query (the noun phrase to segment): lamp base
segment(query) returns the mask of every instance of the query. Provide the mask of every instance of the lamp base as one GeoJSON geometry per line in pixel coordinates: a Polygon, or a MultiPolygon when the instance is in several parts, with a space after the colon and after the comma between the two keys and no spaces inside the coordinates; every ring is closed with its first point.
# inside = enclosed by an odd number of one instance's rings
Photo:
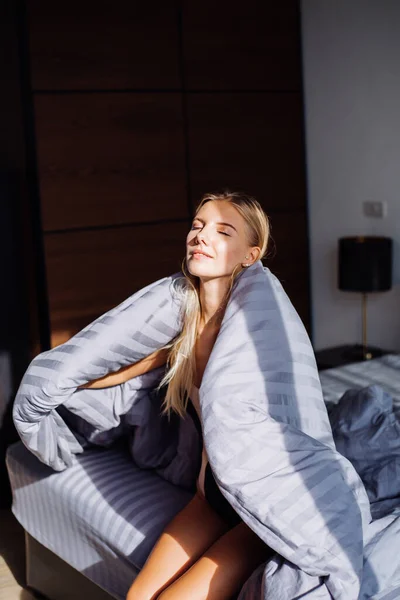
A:
{"type": "Polygon", "coordinates": [[[379,348],[371,346],[364,346],[360,344],[358,344],[351,346],[347,346],[343,351],[343,357],[350,362],[364,361],[383,356],[386,352],[379,348]]]}

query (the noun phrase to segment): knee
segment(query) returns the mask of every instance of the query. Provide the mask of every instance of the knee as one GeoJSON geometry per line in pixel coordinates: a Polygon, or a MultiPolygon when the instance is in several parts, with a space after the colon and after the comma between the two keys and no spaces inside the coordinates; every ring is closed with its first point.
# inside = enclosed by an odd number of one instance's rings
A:
{"type": "Polygon", "coordinates": [[[135,600],[135,596],[138,600],[141,598],[135,592],[134,588],[133,590],[133,585],[132,585],[129,590],[126,596],[126,600],[135,600]]]}
{"type": "Polygon", "coordinates": [[[132,584],[126,596],[126,600],[156,600],[157,596],[158,595],[151,594],[145,591],[139,589],[136,585],[132,584]]]}
{"type": "Polygon", "coordinates": [[[150,591],[137,584],[134,582],[131,586],[126,596],[126,600],[171,600],[171,596],[167,593],[169,588],[166,588],[162,591],[150,591]]]}

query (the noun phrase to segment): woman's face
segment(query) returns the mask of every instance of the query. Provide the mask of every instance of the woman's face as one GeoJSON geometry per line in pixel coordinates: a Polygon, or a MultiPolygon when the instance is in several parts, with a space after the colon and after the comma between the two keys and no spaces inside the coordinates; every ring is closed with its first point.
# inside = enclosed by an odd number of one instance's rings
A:
{"type": "Polygon", "coordinates": [[[257,257],[256,249],[252,248],[248,245],[246,231],[246,224],[242,216],[231,203],[223,201],[208,201],[200,209],[193,220],[191,229],[188,234],[186,242],[186,259],[189,272],[193,275],[205,280],[223,277],[230,277],[235,267],[247,263],[252,263],[257,257]]]}

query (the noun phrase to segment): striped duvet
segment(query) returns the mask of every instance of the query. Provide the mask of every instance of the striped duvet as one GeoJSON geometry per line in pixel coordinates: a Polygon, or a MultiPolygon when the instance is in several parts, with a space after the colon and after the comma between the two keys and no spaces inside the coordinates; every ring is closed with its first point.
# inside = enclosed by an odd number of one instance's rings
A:
{"type": "MultiPolygon", "coordinates": [[[[23,379],[14,404],[14,421],[25,446],[15,444],[8,453],[8,464],[13,486],[15,515],[33,536],[120,599],[166,523],[187,502],[193,492],[198,462],[190,419],[175,420],[169,425],[158,417],[160,397],[153,391],[161,375],[160,371],[107,390],[76,390],[77,386],[142,358],[174,337],[180,328],[180,300],[176,289],[181,280],[178,274],[148,286],[92,323],[66,343],[35,358],[23,379]],[[56,539],[69,539],[63,556],[56,539]],[[61,535],[55,535],[55,527],[65,527],[61,535]],[[124,440],[130,440],[129,452],[124,440]]],[[[268,598],[293,600],[297,598],[350,600],[358,598],[363,580],[364,542],[380,529],[370,522],[369,502],[361,481],[352,466],[335,448],[312,349],[303,325],[279,281],[259,262],[238,276],[217,340],[204,373],[200,396],[206,448],[219,488],[241,517],[277,554],[244,584],[239,600],[264,600],[268,598]]],[[[389,600],[392,590],[377,590],[373,598],[389,600]]]]}

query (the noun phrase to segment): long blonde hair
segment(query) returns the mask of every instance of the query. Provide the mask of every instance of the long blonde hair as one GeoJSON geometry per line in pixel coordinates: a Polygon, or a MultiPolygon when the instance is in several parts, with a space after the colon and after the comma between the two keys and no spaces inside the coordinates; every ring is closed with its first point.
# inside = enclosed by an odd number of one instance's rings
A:
{"type": "MultiPolygon", "coordinates": [[[[158,387],[168,385],[164,399],[162,413],[170,415],[171,410],[183,417],[185,414],[190,391],[194,381],[196,365],[194,351],[201,314],[201,306],[199,293],[200,281],[198,277],[194,276],[188,271],[185,258],[182,264],[182,271],[186,282],[176,290],[182,295],[182,318],[183,326],[180,334],[165,348],[171,348],[168,359],[166,372],[158,387]]],[[[196,215],[205,203],[212,201],[221,201],[230,202],[243,217],[247,225],[248,244],[253,247],[258,246],[260,250],[258,261],[266,255],[270,233],[270,225],[268,217],[257,200],[250,196],[239,192],[225,191],[221,193],[204,194],[195,212],[196,215]]],[[[230,286],[222,304],[225,308],[229,299],[236,276],[245,268],[238,264],[231,276],[230,286]]]]}

